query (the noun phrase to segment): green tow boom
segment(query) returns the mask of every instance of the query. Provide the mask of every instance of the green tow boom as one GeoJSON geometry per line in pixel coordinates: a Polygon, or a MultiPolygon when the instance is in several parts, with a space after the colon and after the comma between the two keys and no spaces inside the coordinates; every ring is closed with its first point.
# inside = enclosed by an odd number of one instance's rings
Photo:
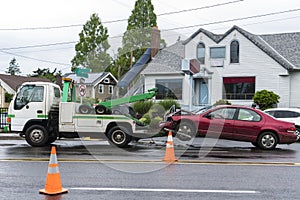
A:
{"type": "Polygon", "coordinates": [[[130,96],[117,99],[110,100],[103,102],[98,103],[98,104],[95,108],[96,113],[99,114],[105,114],[110,112],[110,109],[116,106],[128,103],[136,102],[139,101],[153,98],[156,94],[158,90],[157,88],[151,88],[153,89],[149,89],[147,93],[130,96]]]}

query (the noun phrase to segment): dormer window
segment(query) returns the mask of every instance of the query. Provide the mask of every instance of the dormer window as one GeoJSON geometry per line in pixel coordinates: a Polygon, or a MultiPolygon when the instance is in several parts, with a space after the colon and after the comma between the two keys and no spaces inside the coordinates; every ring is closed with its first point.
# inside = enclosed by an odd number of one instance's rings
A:
{"type": "Polygon", "coordinates": [[[197,47],[197,59],[199,60],[200,64],[205,64],[205,47],[204,43],[199,43],[197,47]]]}
{"type": "Polygon", "coordinates": [[[110,83],[110,79],[109,78],[105,78],[103,82],[106,83],[110,83]]]}
{"type": "Polygon", "coordinates": [[[239,63],[239,42],[235,40],[231,42],[230,47],[230,63],[239,63]]]}

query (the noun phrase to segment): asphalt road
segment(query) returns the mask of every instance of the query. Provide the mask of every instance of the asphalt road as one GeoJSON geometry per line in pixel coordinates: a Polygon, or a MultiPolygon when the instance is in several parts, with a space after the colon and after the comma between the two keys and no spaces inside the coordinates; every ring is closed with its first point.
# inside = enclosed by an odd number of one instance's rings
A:
{"type": "Polygon", "coordinates": [[[206,140],[202,138],[197,138],[189,144],[174,140],[176,157],[180,161],[170,165],[161,161],[165,153],[165,138],[157,138],[153,140],[142,140],[137,143],[132,143],[127,149],[119,149],[112,146],[107,141],[85,138],[81,140],[59,140],[54,143],[57,148],[57,153],[62,182],[64,187],[69,189],[69,193],[53,197],[38,194],[39,189],[44,189],[50,153],[50,147],[32,148],[23,140],[0,139],[0,199],[34,199],[50,199],[54,200],[81,199],[185,199],[298,199],[300,194],[299,190],[300,180],[299,170],[300,164],[300,143],[289,145],[280,145],[273,151],[263,151],[255,148],[249,143],[220,140],[206,140]]]}
{"type": "MultiPolygon", "coordinates": [[[[181,142],[175,138],[174,141],[176,157],[181,161],[206,162],[237,162],[270,163],[300,163],[300,143],[296,143],[289,145],[278,145],[275,150],[265,151],[253,147],[250,143],[233,141],[197,138],[190,144],[181,142]]],[[[154,140],[142,140],[137,143],[132,143],[129,148],[121,149],[115,147],[111,145],[106,141],[102,140],[59,140],[53,144],[57,147],[58,153],[61,159],[68,160],[116,160],[151,161],[161,161],[165,153],[165,146],[166,138],[157,138],[154,140]]],[[[11,159],[38,158],[49,159],[50,147],[44,147],[34,148],[30,146],[23,140],[0,140],[0,159],[11,159]]]]}
{"type": "Polygon", "coordinates": [[[212,200],[227,199],[241,199],[245,200],[262,199],[280,199],[284,200],[293,199],[298,199],[300,194],[299,189],[300,182],[299,167],[291,166],[264,166],[232,165],[182,164],[175,164],[169,165],[161,163],[135,163],[77,162],[59,162],[59,166],[63,187],[68,189],[70,193],[52,197],[39,194],[39,189],[44,188],[48,162],[15,162],[0,161],[0,199],[13,200],[13,199],[32,200],[52,199],[50,200],[115,199],[206,199],[212,200]],[[112,165],[117,165],[122,168],[141,168],[156,169],[147,173],[130,173],[114,169],[112,165]]]}

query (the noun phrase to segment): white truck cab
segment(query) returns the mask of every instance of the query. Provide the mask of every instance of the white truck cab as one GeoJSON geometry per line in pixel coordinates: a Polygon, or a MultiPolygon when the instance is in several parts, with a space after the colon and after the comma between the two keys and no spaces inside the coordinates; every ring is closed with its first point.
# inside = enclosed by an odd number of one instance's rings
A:
{"type": "Polygon", "coordinates": [[[11,119],[11,130],[17,132],[22,132],[26,124],[30,122],[34,123],[38,121],[42,123],[48,119],[48,114],[51,108],[58,107],[61,99],[61,91],[58,85],[52,83],[38,82],[27,82],[22,84],[22,85],[18,90],[11,103],[9,107],[9,111],[8,112],[11,119]]]}

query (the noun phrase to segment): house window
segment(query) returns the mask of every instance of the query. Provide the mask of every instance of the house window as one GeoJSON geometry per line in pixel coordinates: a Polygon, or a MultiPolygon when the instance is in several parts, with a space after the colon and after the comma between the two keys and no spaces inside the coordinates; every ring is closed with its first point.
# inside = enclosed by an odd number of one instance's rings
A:
{"type": "Polygon", "coordinates": [[[226,52],[226,48],[224,47],[211,47],[210,50],[210,58],[213,59],[218,59],[225,58],[226,52]]]}
{"type": "Polygon", "coordinates": [[[102,94],[104,93],[104,85],[103,84],[99,84],[99,87],[98,92],[102,94]]]}
{"type": "Polygon", "coordinates": [[[158,93],[157,91],[156,99],[165,99],[169,98],[170,99],[182,99],[182,90],[183,80],[181,79],[157,79],[156,82],[156,88],[158,88],[158,93]]]}
{"type": "Polygon", "coordinates": [[[230,47],[230,63],[239,63],[239,42],[235,40],[231,42],[230,47]]]}
{"type": "Polygon", "coordinates": [[[199,60],[200,64],[205,64],[205,45],[203,43],[199,43],[197,47],[197,59],[199,60]]]}
{"type": "Polygon", "coordinates": [[[106,83],[110,83],[110,79],[109,78],[105,78],[103,82],[106,83]]]}
{"type": "Polygon", "coordinates": [[[113,85],[109,85],[108,88],[108,90],[109,94],[113,94],[113,89],[114,89],[113,85]]]}
{"type": "Polygon", "coordinates": [[[255,77],[223,77],[224,91],[225,89],[223,98],[227,99],[236,100],[234,99],[243,100],[249,100],[253,98],[255,91],[255,77]]]}

